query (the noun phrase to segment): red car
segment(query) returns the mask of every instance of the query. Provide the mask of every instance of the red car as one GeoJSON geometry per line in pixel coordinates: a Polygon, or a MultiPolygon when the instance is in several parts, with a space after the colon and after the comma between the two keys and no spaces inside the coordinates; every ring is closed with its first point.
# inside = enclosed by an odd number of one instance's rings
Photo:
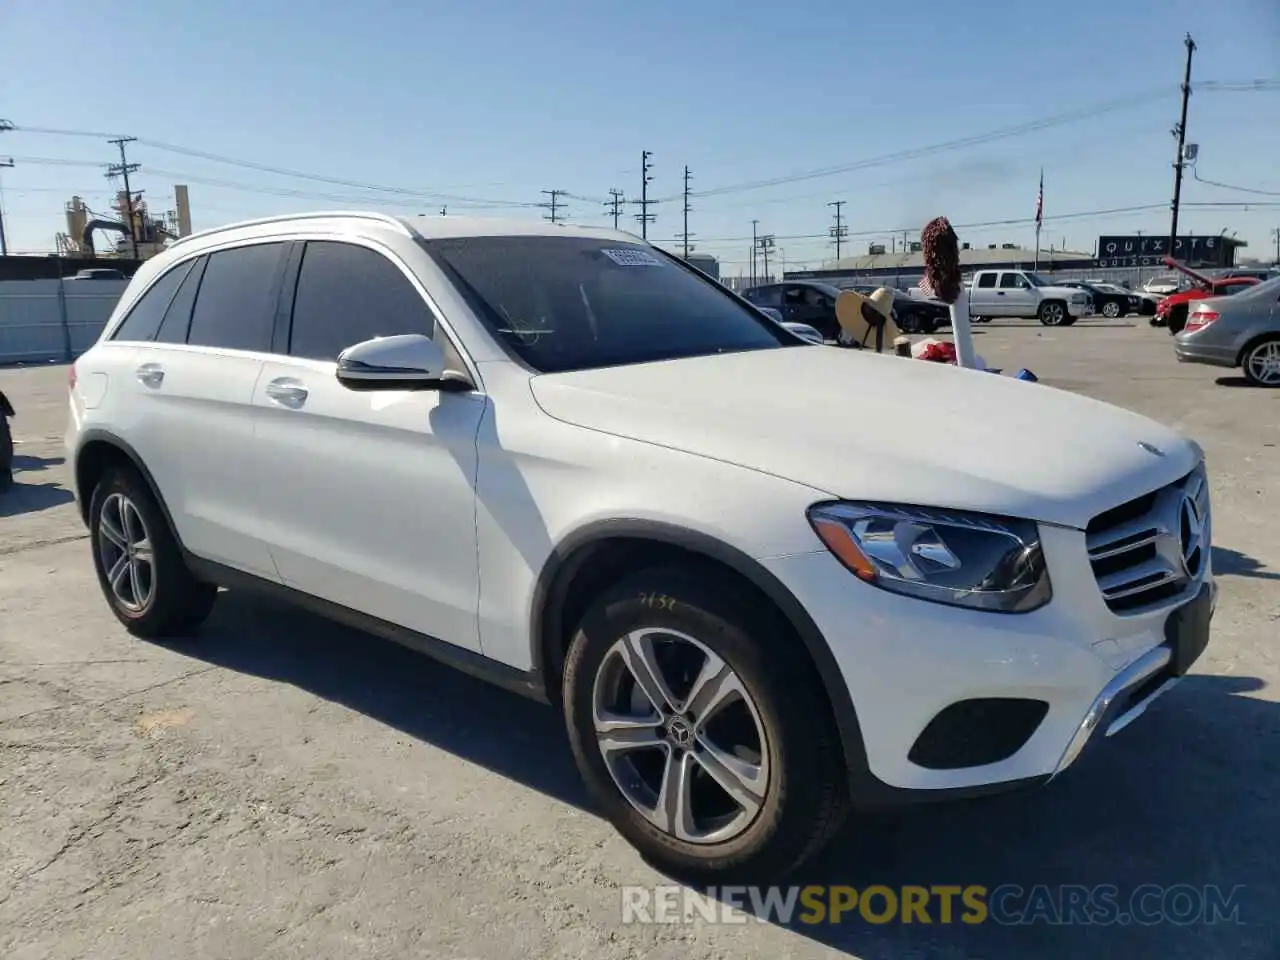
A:
{"type": "Polygon", "coordinates": [[[1164,264],[1190,277],[1195,285],[1189,289],[1169,295],[1159,302],[1152,326],[1167,326],[1171,334],[1177,334],[1185,327],[1191,306],[1194,301],[1211,297],[1227,296],[1260,282],[1256,277],[1238,276],[1215,279],[1199,274],[1170,257],[1164,257],[1164,264]]]}

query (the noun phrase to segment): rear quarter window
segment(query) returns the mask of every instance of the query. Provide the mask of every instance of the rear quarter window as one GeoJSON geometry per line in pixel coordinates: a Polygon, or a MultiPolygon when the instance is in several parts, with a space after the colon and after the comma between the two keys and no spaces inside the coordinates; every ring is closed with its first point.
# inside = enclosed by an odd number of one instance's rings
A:
{"type": "Polygon", "coordinates": [[[191,267],[191,260],[171,268],[157,279],[134,305],[110,338],[119,341],[149,341],[155,338],[166,312],[178,289],[191,267]]]}

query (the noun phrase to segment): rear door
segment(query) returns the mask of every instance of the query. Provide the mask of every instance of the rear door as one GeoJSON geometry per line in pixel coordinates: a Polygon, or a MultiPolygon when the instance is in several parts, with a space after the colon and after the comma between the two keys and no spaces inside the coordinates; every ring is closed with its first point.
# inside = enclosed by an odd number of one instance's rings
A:
{"type": "Polygon", "coordinates": [[[261,529],[258,480],[249,468],[253,438],[251,405],[255,383],[270,345],[287,244],[280,242],[267,242],[228,247],[193,260],[151,341],[141,346],[134,357],[131,386],[137,394],[138,425],[128,435],[160,487],[183,545],[195,555],[270,579],[277,579],[261,529]]]}
{"type": "Polygon", "coordinates": [[[335,379],[336,359],[341,349],[375,337],[411,333],[433,336],[454,368],[467,369],[408,267],[389,250],[352,239],[307,241],[298,269],[285,355],[268,358],[253,398],[261,527],[284,583],[309,594],[463,647],[479,649],[475,487],[477,466],[476,436],[487,401],[483,393],[428,390],[352,390],[335,379]]]}

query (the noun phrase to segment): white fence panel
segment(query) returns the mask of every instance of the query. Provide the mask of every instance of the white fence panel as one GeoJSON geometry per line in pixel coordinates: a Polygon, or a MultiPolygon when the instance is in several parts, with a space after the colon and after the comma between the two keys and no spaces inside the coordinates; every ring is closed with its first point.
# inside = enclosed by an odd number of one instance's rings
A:
{"type": "Polygon", "coordinates": [[[119,280],[45,280],[0,281],[0,363],[35,362],[54,360],[69,361],[93,344],[129,281],[119,280]]]}

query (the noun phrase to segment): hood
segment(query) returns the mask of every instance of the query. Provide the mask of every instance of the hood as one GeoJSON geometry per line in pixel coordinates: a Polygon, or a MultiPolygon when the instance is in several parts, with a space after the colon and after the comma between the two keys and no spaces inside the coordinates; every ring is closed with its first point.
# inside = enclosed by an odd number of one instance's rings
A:
{"type": "Polygon", "coordinates": [[[1174,431],[1129,411],[1040,384],[946,365],[839,348],[804,347],[765,350],[536,376],[530,382],[535,400],[547,414],[561,421],[730,463],[804,484],[827,496],[976,510],[1083,528],[1094,515],[1181,477],[1197,463],[1198,448],[1174,431]]]}
{"type": "Polygon", "coordinates": [[[1061,286],[1050,284],[1036,288],[1043,294],[1065,297],[1072,295],[1079,295],[1087,298],[1092,299],[1093,295],[1090,291],[1078,288],[1061,286]]]}

